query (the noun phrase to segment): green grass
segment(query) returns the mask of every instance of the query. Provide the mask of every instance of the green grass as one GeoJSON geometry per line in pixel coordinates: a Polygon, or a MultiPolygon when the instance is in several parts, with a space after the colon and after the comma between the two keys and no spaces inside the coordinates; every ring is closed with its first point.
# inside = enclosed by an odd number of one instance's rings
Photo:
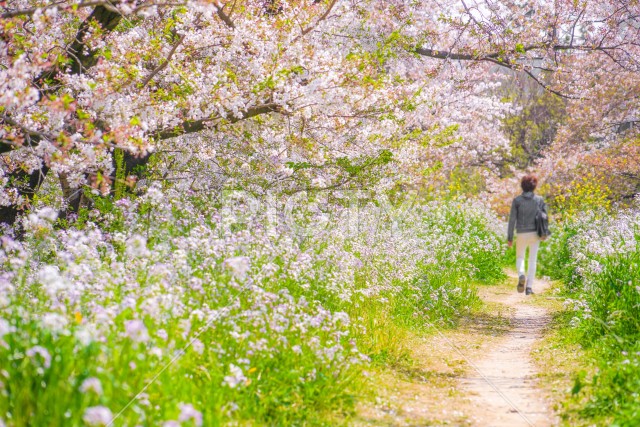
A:
{"type": "Polygon", "coordinates": [[[592,424],[630,427],[640,425],[640,316],[640,223],[637,212],[630,211],[611,217],[589,215],[583,220],[563,225],[541,257],[542,271],[560,280],[558,290],[566,302],[566,309],[556,311],[552,331],[546,345],[560,367],[559,374],[565,382],[570,377],[570,387],[562,393],[557,394],[567,425],[592,424]]]}

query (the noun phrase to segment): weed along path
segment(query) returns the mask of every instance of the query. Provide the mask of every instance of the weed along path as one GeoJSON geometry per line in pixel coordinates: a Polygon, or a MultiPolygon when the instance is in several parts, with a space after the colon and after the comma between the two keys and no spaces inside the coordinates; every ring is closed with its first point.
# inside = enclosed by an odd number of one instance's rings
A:
{"type": "MultiPolygon", "coordinates": [[[[544,328],[549,321],[549,314],[544,308],[531,304],[532,298],[515,292],[515,285],[509,290],[503,287],[483,289],[482,296],[485,301],[501,304],[511,309],[510,327],[501,340],[485,353],[480,356],[469,360],[469,375],[460,379],[460,387],[467,392],[471,405],[469,416],[470,425],[498,427],[534,426],[538,427],[555,425],[557,421],[537,384],[535,367],[531,355],[536,340],[540,339],[544,328]]],[[[535,284],[538,299],[550,287],[548,282],[540,280],[535,284]]]]}

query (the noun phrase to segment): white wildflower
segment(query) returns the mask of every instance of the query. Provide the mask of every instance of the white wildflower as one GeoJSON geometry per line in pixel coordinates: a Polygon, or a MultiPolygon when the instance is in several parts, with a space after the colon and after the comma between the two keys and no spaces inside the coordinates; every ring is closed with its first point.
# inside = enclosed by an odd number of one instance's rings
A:
{"type": "Polygon", "coordinates": [[[247,273],[250,269],[250,259],[245,256],[239,256],[226,259],[224,263],[226,267],[230,270],[235,277],[241,279],[245,278],[247,273]]]}
{"type": "Polygon", "coordinates": [[[88,407],[85,411],[83,418],[84,422],[91,426],[106,426],[111,422],[113,418],[112,413],[109,408],[102,406],[96,406],[92,407],[88,407]]]}
{"type": "Polygon", "coordinates": [[[204,345],[199,339],[194,339],[194,341],[192,343],[192,347],[194,351],[198,354],[202,354],[204,350],[205,346],[204,345]]]}
{"type": "Polygon", "coordinates": [[[126,240],[126,254],[131,257],[147,257],[150,253],[147,247],[147,243],[146,238],[138,234],[135,234],[126,240]]]}
{"type": "Polygon", "coordinates": [[[57,313],[48,313],[43,315],[41,321],[43,327],[52,331],[52,332],[59,333],[64,331],[68,324],[68,320],[63,316],[57,313]]]}
{"type": "Polygon", "coordinates": [[[44,220],[48,221],[52,223],[55,222],[58,216],[58,212],[54,209],[50,207],[46,207],[39,209],[36,214],[38,217],[44,220]]]}
{"type": "Polygon", "coordinates": [[[46,265],[41,268],[38,274],[38,278],[48,296],[51,298],[53,298],[57,296],[59,292],[69,287],[67,282],[63,278],[60,274],[59,269],[55,266],[50,265],[46,265]]]}
{"type": "Polygon", "coordinates": [[[149,339],[149,335],[147,329],[142,320],[135,319],[131,320],[125,321],[125,335],[132,340],[136,342],[147,342],[149,339]]]}
{"type": "Polygon", "coordinates": [[[224,377],[223,385],[226,385],[232,388],[236,387],[240,384],[246,381],[247,379],[243,373],[242,369],[237,366],[231,363],[229,367],[230,375],[224,377]]]}
{"type": "Polygon", "coordinates": [[[0,338],[14,331],[14,329],[6,319],[0,318],[0,338]]]}
{"type": "Polygon", "coordinates": [[[90,391],[94,393],[99,396],[102,395],[103,390],[102,389],[101,383],[99,379],[94,377],[91,377],[84,380],[80,386],[80,390],[82,393],[86,393],[90,391]]]}
{"type": "Polygon", "coordinates": [[[179,406],[181,412],[178,419],[180,422],[184,422],[192,420],[197,427],[202,426],[203,421],[202,420],[202,413],[198,411],[190,404],[185,404],[181,403],[179,406]]]}
{"type": "Polygon", "coordinates": [[[35,346],[26,351],[26,355],[29,357],[33,358],[37,355],[39,355],[43,360],[43,365],[45,368],[49,368],[51,364],[51,357],[48,351],[43,347],[39,346],[35,346]]]}

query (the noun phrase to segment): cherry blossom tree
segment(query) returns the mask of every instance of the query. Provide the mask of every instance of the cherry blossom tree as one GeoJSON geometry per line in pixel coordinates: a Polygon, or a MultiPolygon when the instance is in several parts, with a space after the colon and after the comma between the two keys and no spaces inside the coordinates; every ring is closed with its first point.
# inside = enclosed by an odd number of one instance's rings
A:
{"type": "Polygon", "coordinates": [[[268,3],[253,1],[216,4],[201,2],[170,4],[155,2],[94,2],[41,4],[26,1],[15,3],[3,13],[3,85],[5,93],[2,121],[3,172],[2,219],[10,224],[50,170],[59,176],[68,201],[78,204],[79,187],[88,183],[106,193],[114,177],[113,151],[123,149],[131,164],[133,156],[147,156],[161,141],[205,131],[227,144],[256,146],[279,154],[259,158],[278,173],[313,169],[326,171],[325,166],[340,166],[341,174],[318,188],[337,186],[352,179],[356,167],[381,164],[390,143],[409,139],[427,144],[424,133],[431,133],[448,120],[443,111],[467,90],[478,99],[478,89],[434,85],[429,75],[433,70],[422,67],[418,58],[402,49],[395,33],[371,32],[369,2],[305,1],[268,3]],[[352,164],[351,157],[362,158],[360,166],[352,164]],[[424,118],[438,112],[437,120],[424,118]]]}
{"type": "MultiPolygon", "coordinates": [[[[451,13],[442,15],[440,19],[447,22],[437,37],[417,37],[411,40],[417,54],[442,60],[478,64],[493,64],[495,68],[514,71],[527,76],[545,90],[561,99],[566,110],[552,141],[545,141],[544,145],[554,144],[545,152],[548,159],[539,164],[541,168],[571,168],[588,161],[585,156],[592,159],[595,151],[604,150],[599,156],[605,158],[620,150],[615,148],[637,135],[640,108],[638,95],[640,88],[640,7],[639,3],[620,0],[594,1],[517,1],[463,0],[451,5],[451,13]]],[[[609,165],[607,171],[612,172],[616,170],[612,162],[600,163],[609,165]]],[[[419,34],[426,34],[431,29],[425,29],[419,34]]],[[[554,170],[547,170],[545,174],[552,174],[554,170]]]]}
{"type": "MultiPolygon", "coordinates": [[[[432,172],[466,164],[491,168],[508,146],[501,122],[512,106],[500,100],[496,89],[505,76],[501,69],[524,73],[548,91],[569,100],[568,112],[581,126],[570,125],[560,135],[568,142],[601,129],[634,119],[637,109],[637,4],[614,0],[602,2],[485,1],[475,0],[450,3],[367,0],[252,0],[164,2],[160,1],[59,1],[18,0],[2,6],[0,49],[2,100],[0,127],[3,189],[0,193],[0,221],[11,224],[28,204],[48,172],[59,177],[67,203],[76,209],[85,185],[107,194],[115,180],[126,180],[134,165],[145,162],[153,151],[186,151],[194,162],[226,178],[251,177],[251,185],[261,189],[279,186],[285,191],[337,188],[357,182],[368,168],[388,169],[379,175],[383,187],[399,183],[424,184],[432,172]],[[624,87],[601,77],[613,73],[631,84],[624,87]],[[116,172],[117,157],[125,171],[116,172]]],[[[170,175],[177,157],[163,159],[170,175]]]]}

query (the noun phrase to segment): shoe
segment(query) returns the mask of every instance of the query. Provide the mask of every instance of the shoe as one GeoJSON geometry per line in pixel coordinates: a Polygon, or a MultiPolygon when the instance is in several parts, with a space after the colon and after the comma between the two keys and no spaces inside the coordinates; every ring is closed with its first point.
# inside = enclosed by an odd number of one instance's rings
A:
{"type": "Polygon", "coordinates": [[[527,287],[526,290],[526,295],[533,295],[534,293],[532,289],[533,288],[527,287]]]}
{"type": "Polygon", "coordinates": [[[517,288],[518,293],[523,293],[525,289],[525,283],[526,279],[525,275],[520,275],[519,278],[517,288]]]}

